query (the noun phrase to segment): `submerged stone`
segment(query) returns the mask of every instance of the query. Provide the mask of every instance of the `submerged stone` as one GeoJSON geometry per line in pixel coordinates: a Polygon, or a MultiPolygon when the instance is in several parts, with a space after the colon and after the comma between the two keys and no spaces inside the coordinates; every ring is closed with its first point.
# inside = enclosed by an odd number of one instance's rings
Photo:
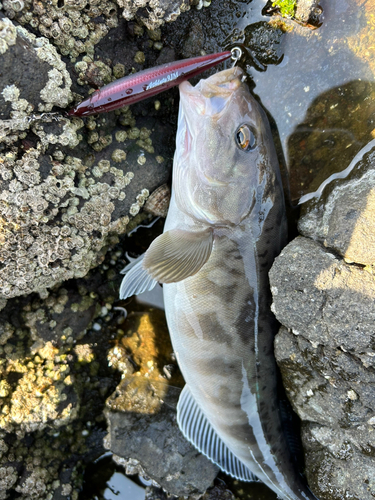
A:
{"type": "Polygon", "coordinates": [[[147,313],[132,313],[127,324],[127,334],[117,346],[113,348],[109,356],[110,362],[123,371],[124,377],[114,392],[107,401],[106,417],[108,424],[108,433],[105,446],[114,454],[121,458],[120,462],[126,466],[136,460],[137,472],[150,478],[171,494],[179,496],[186,496],[205,492],[212,483],[219,468],[198,452],[183,436],[176,422],[176,406],[183,385],[183,381],[172,354],[172,350],[163,311],[152,310],[147,313]],[[127,358],[127,363],[122,362],[123,357],[127,358]]]}

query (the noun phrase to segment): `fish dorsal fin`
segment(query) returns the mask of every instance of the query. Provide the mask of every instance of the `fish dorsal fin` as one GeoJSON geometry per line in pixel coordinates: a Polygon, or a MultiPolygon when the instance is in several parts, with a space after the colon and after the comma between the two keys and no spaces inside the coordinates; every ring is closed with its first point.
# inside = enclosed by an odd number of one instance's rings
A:
{"type": "Polygon", "coordinates": [[[129,264],[123,269],[122,273],[126,273],[124,277],[121,284],[119,294],[121,301],[133,295],[137,295],[142,293],[153,289],[158,282],[150,276],[146,270],[142,266],[144,254],[129,264]]]}
{"type": "Polygon", "coordinates": [[[196,402],[186,384],[180,396],[177,407],[177,421],[180,428],[185,437],[203,454],[220,467],[220,469],[238,480],[250,482],[258,481],[257,477],[233,454],[217,434],[196,402]]]}
{"type": "Polygon", "coordinates": [[[213,236],[212,229],[210,228],[200,231],[192,232],[176,229],[167,231],[154,240],[145,254],[143,262],[143,266],[154,279],[162,283],[172,283],[181,281],[197,273],[209,258],[212,250],[213,242],[213,236]]]}

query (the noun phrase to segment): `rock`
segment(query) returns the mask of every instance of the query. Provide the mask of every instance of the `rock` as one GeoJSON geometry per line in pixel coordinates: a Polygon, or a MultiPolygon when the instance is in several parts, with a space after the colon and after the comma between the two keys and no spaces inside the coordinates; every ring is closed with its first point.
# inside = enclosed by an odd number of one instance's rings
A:
{"type": "Polygon", "coordinates": [[[306,453],[306,467],[312,472],[308,474],[309,483],[320,499],[327,500],[341,500],[345,498],[359,498],[363,500],[371,500],[374,496],[375,485],[374,460],[374,449],[373,428],[367,425],[360,425],[356,428],[345,430],[338,428],[328,428],[313,424],[309,424],[303,427],[303,442],[306,453]]]}
{"type": "MultiPolygon", "coordinates": [[[[84,371],[89,370],[92,380],[95,380],[99,368],[98,357],[106,364],[105,351],[99,355],[90,342],[88,333],[95,320],[95,335],[100,336],[102,317],[109,316],[113,299],[103,287],[97,287],[98,282],[103,279],[98,269],[95,274],[77,284],[69,283],[66,288],[57,289],[43,299],[36,297],[9,300],[7,305],[0,313],[0,405],[2,409],[0,416],[0,431],[15,432],[23,436],[27,433],[44,430],[52,427],[56,429],[67,425],[78,419],[83,400],[81,383],[88,376],[84,371]],[[98,302],[103,301],[106,305],[103,309],[98,302]]],[[[108,349],[107,340],[102,339],[108,349]]],[[[90,384],[86,383],[86,394],[90,384]]],[[[105,390],[106,383],[102,382],[102,386],[105,390]]]]}
{"type": "Polygon", "coordinates": [[[368,152],[354,168],[351,178],[339,181],[338,185],[327,186],[321,199],[309,202],[304,209],[298,225],[302,234],[321,242],[327,247],[334,249],[348,261],[366,265],[371,265],[375,263],[375,171],[372,167],[375,163],[375,148],[368,152]]]}
{"type": "MultiPolygon", "coordinates": [[[[72,82],[65,65],[55,47],[44,38],[38,38],[20,26],[17,27],[0,13],[0,66],[2,70],[0,77],[0,143],[10,145],[18,139],[24,139],[27,135],[23,132],[29,129],[33,121],[30,113],[47,112],[54,106],[66,107],[72,99],[72,94],[70,88],[72,82]],[[15,59],[19,64],[14,64],[15,59]]],[[[77,145],[78,141],[74,133],[72,137],[64,139],[65,144],[77,145]]],[[[73,132],[68,132],[69,122],[64,120],[66,138],[73,132]]],[[[73,130],[77,128],[73,126],[73,130]]]]}
{"type": "Polygon", "coordinates": [[[129,108],[97,118],[92,116],[86,120],[66,118],[60,114],[49,113],[53,106],[66,107],[72,99],[70,76],[57,50],[44,38],[38,38],[24,28],[15,26],[8,18],[0,17],[0,66],[4,69],[0,76],[0,192],[1,250],[0,307],[4,305],[4,300],[35,291],[41,292],[63,281],[83,276],[101,261],[108,245],[125,232],[129,220],[138,214],[150,192],[168,180],[171,163],[164,159],[169,155],[169,143],[164,137],[173,137],[171,126],[152,117],[135,118],[129,108]],[[9,148],[15,144],[19,145],[18,151],[9,148]]]}
{"type": "Polygon", "coordinates": [[[176,406],[183,382],[172,356],[172,351],[163,312],[155,310],[148,313],[130,315],[126,325],[128,332],[121,344],[112,349],[109,358],[112,365],[122,370],[124,377],[114,393],[107,401],[106,417],[108,424],[108,434],[105,446],[120,458],[116,459],[125,466],[127,473],[137,472],[150,478],[169,493],[178,496],[187,496],[204,492],[212,483],[219,469],[199,452],[184,438],[176,422],[176,406]]]}
{"type": "Polygon", "coordinates": [[[82,52],[94,56],[94,47],[110,30],[118,25],[118,16],[116,3],[109,0],[103,0],[99,3],[95,0],[79,0],[74,2],[74,6],[69,2],[40,2],[38,3],[7,0],[2,2],[4,12],[9,19],[14,19],[22,25],[31,26],[33,30],[39,32],[41,36],[51,40],[54,45],[58,47],[59,53],[73,58],[78,57],[82,52]]]}
{"type": "MultiPolygon", "coordinates": [[[[137,472],[154,480],[164,489],[170,493],[179,496],[186,496],[198,493],[204,493],[214,480],[218,472],[218,468],[196,450],[183,436],[177,425],[175,409],[180,391],[167,390],[160,393],[153,383],[137,378],[137,380],[122,382],[117,389],[117,397],[120,398],[126,412],[115,411],[107,412],[108,434],[106,446],[114,453],[128,460],[119,462],[126,465],[131,457],[132,468],[136,459],[140,466],[130,472],[137,472]],[[148,413],[139,413],[139,406],[147,409],[148,413]]],[[[119,403],[115,401],[116,407],[120,407],[119,403]]]]}
{"type": "MultiPolygon", "coordinates": [[[[44,290],[62,281],[86,275],[88,271],[102,260],[104,251],[111,238],[111,232],[117,235],[125,232],[130,215],[136,215],[150,193],[143,183],[140,165],[137,167],[143,187],[124,203],[128,186],[135,176],[135,172],[122,164],[101,159],[91,170],[78,158],[67,156],[58,162],[34,149],[30,149],[19,160],[12,154],[7,154],[0,158],[0,174],[3,179],[0,183],[0,215],[4,221],[4,231],[0,236],[2,244],[0,254],[2,269],[0,284],[0,297],[9,298],[34,291],[44,290]]],[[[158,180],[150,179],[154,188],[158,180]]]]}
{"type": "MultiPolygon", "coordinates": [[[[346,351],[360,353],[371,352],[373,343],[370,338],[374,319],[373,303],[375,291],[374,279],[371,271],[358,266],[348,265],[318,243],[306,238],[299,237],[289,244],[276,260],[270,272],[271,288],[273,295],[273,310],[278,320],[297,335],[305,337],[316,346],[332,342],[332,345],[340,346],[346,351]]],[[[371,364],[371,356],[365,358],[371,364]]]]}
{"type": "Polygon", "coordinates": [[[227,489],[224,483],[220,483],[215,485],[211,488],[207,490],[207,492],[203,496],[201,500],[235,500],[235,497],[232,492],[227,489]]]}
{"type": "Polygon", "coordinates": [[[123,320],[122,314],[112,308],[121,277],[116,281],[119,270],[124,266],[117,247],[105,260],[103,264],[84,278],[67,282],[64,287],[56,288],[43,298],[33,295],[9,299],[7,304],[0,313],[0,494],[2,500],[16,496],[28,500],[45,500],[49,498],[59,500],[77,499],[82,485],[82,470],[88,462],[92,462],[104,453],[103,443],[104,425],[103,408],[105,400],[114,390],[119,380],[118,374],[107,366],[106,354],[111,346],[110,342],[123,320]]]}
{"type": "Polygon", "coordinates": [[[297,0],[295,15],[295,18],[300,22],[304,24],[308,24],[309,22],[315,25],[319,25],[319,15],[323,12],[319,4],[319,0],[297,0]]]}
{"type": "Polygon", "coordinates": [[[117,0],[117,4],[124,9],[122,15],[126,20],[130,20],[136,17],[150,30],[154,30],[166,22],[174,21],[181,13],[190,9],[190,4],[189,0],[134,0],[117,0]]]}
{"type": "MultiPolygon", "coordinates": [[[[220,479],[213,487],[208,489],[206,493],[202,496],[192,495],[194,496],[184,497],[184,499],[189,500],[197,500],[198,496],[200,500],[235,500],[235,496],[227,489],[225,484],[220,479]]],[[[145,500],[170,500],[171,496],[165,493],[162,489],[151,486],[146,488],[145,494],[145,500]]]]}
{"type": "Polygon", "coordinates": [[[345,498],[349,495],[366,500],[372,498],[375,493],[375,476],[369,463],[373,462],[375,411],[374,368],[375,353],[373,339],[375,284],[371,269],[347,264],[317,242],[299,236],[287,246],[276,260],[270,272],[270,280],[273,297],[272,310],[283,325],[275,340],[275,355],[281,371],[285,387],[293,407],[302,420],[303,438],[306,454],[306,472],[309,483],[317,496],[323,500],[336,500],[345,498]]]}
{"type": "MultiPolygon", "coordinates": [[[[137,215],[151,191],[168,180],[170,166],[160,154],[168,151],[168,144],[162,144],[162,136],[171,137],[170,125],[159,124],[152,118],[134,119],[129,109],[124,109],[117,115],[121,123],[130,128],[126,131],[107,117],[87,119],[86,126],[89,131],[86,141],[77,131],[84,125],[82,120],[61,118],[56,122],[51,115],[29,120],[30,104],[23,98],[22,89],[28,87],[20,75],[20,87],[5,86],[2,94],[5,102],[12,102],[13,112],[3,106],[3,113],[9,113],[8,119],[0,120],[0,128],[3,132],[3,141],[6,145],[22,139],[24,148],[19,155],[13,150],[0,154],[0,219],[2,223],[0,258],[1,267],[0,300],[35,291],[42,291],[66,280],[85,276],[90,269],[102,261],[107,245],[125,231],[130,218],[137,215]],[[22,100],[26,103],[22,111],[14,111],[22,100]]],[[[38,66],[40,77],[34,84],[43,86],[49,66],[44,63],[38,66]]],[[[0,21],[14,36],[12,47],[17,47],[18,33],[12,24],[0,21]]],[[[58,60],[56,49],[52,48],[51,54],[58,60]]],[[[26,44],[22,50],[34,52],[26,44]]],[[[44,39],[41,47],[50,46],[44,39]]]]}
{"type": "Polygon", "coordinates": [[[323,10],[319,4],[319,0],[281,0],[277,1],[269,0],[263,10],[264,13],[273,14],[277,14],[283,17],[286,22],[286,26],[293,27],[293,24],[296,20],[300,25],[314,29],[318,27],[322,24],[320,17],[323,11],[323,10]],[[294,22],[290,22],[291,18],[294,22]]]}

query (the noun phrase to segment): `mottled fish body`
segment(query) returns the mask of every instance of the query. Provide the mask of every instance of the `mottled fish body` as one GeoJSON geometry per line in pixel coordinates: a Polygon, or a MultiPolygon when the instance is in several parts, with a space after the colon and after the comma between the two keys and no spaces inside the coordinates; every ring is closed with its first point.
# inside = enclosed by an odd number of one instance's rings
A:
{"type": "Polygon", "coordinates": [[[183,433],[196,447],[229,474],[242,480],[254,480],[253,474],[265,483],[283,500],[315,499],[296,471],[283,431],[278,403],[276,366],[273,351],[273,340],[277,326],[270,309],[271,300],[267,272],[286,241],[286,223],[283,193],[277,159],[267,118],[242,81],[242,71],[236,67],[216,74],[192,87],[187,81],[180,85],[181,99],[173,171],[172,198],[163,234],[154,241],[145,255],[124,278],[120,295],[125,296],[151,288],[157,280],[163,283],[166,314],[173,347],[186,383],[178,405],[178,422],[183,433]]]}

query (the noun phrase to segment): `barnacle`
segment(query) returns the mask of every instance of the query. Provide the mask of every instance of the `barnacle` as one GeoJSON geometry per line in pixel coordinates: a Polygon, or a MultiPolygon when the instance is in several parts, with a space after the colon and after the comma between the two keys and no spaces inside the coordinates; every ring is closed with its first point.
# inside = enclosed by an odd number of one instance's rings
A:
{"type": "Polygon", "coordinates": [[[112,154],[111,157],[113,161],[120,163],[126,159],[126,152],[123,150],[119,149],[115,149],[112,154]]]}
{"type": "Polygon", "coordinates": [[[131,205],[129,212],[130,214],[134,216],[138,214],[140,210],[140,209],[144,204],[149,195],[149,191],[147,189],[144,189],[137,195],[136,199],[137,201],[131,205]]]}
{"type": "Polygon", "coordinates": [[[8,49],[8,48],[16,43],[17,32],[15,27],[10,20],[6,18],[2,18],[0,21],[0,55],[5,53],[8,49]]]}
{"type": "MultiPolygon", "coordinates": [[[[122,169],[116,168],[107,160],[101,160],[95,167],[99,177],[85,173],[87,168],[79,158],[57,154],[62,160],[50,164],[50,175],[46,171],[46,159],[41,152],[31,148],[19,159],[13,154],[0,155],[0,176],[7,181],[0,195],[0,237],[1,245],[0,258],[3,263],[2,276],[0,283],[0,297],[6,298],[36,290],[42,291],[61,280],[84,276],[100,257],[98,253],[106,243],[106,236],[115,229],[124,232],[127,218],[122,218],[122,222],[112,222],[112,214],[115,209],[115,201],[125,199],[124,190],[134,176],[132,172],[124,173],[122,169]],[[106,182],[98,181],[106,173],[106,182]],[[41,173],[41,160],[43,164],[43,177],[41,173]]],[[[136,202],[137,206],[142,206],[146,192],[140,192],[136,202]]]]}
{"type": "Polygon", "coordinates": [[[171,7],[161,0],[117,0],[118,5],[123,8],[123,17],[128,20],[132,19],[136,16],[144,23],[147,28],[154,30],[163,24],[164,21],[169,22],[175,20],[180,14],[180,13],[190,9],[190,4],[189,0],[180,0],[173,2],[173,6],[171,7]]]}
{"type": "Polygon", "coordinates": [[[113,1],[107,0],[100,2],[93,0],[66,1],[59,5],[57,1],[48,2],[28,2],[28,8],[24,10],[24,0],[4,0],[3,7],[7,18],[14,18],[23,25],[29,24],[40,31],[41,35],[53,39],[62,54],[71,56],[73,58],[84,52],[93,54],[94,45],[100,41],[108,32],[112,28],[118,25],[117,13],[117,6],[113,1]],[[96,23],[92,22],[92,18],[96,18],[96,23]]]}

